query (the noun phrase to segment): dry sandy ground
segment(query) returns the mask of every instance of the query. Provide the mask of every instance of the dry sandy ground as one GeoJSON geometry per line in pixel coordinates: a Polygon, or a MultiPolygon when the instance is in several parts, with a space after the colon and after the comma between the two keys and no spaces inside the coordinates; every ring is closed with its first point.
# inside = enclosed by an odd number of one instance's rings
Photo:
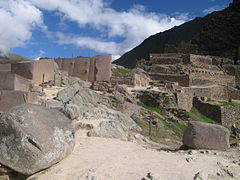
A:
{"type": "Polygon", "coordinates": [[[139,180],[144,177],[149,172],[157,174],[161,177],[161,180],[192,180],[197,172],[202,171],[208,174],[216,174],[219,170],[218,162],[224,165],[228,165],[231,160],[223,156],[216,155],[212,152],[205,154],[198,153],[190,155],[184,152],[174,152],[159,151],[145,148],[132,142],[127,142],[114,139],[94,138],[86,137],[86,131],[81,130],[76,133],[76,146],[73,153],[59,163],[49,169],[31,177],[28,179],[47,180],[86,180],[84,179],[94,180],[96,176],[98,180],[139,180]],[[187,162],[186,158],[191,158],[192,161],[187,162]]]}

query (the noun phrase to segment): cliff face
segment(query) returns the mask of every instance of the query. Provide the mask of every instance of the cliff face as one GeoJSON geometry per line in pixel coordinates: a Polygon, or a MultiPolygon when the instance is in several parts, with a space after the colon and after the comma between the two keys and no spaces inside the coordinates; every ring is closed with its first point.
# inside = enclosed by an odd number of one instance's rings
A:
{"type": "Polygon", "coordinates": [[[203,18],[197,18],[193,20],[164,32],[159,33],[155,35],[151,36],[138,46],[125,54],[120,58],[113,63],[132,68],[136,65],[137,60],[144,59],[149,60],[149,53],[177,52],[190,53],[200,54],[207,55],[211,55],[230,58],[236,60],[239,58],[240,36],[240,0],[233,0],[233,2],[225,9],[221,11],[211,13],[203,18]]]}

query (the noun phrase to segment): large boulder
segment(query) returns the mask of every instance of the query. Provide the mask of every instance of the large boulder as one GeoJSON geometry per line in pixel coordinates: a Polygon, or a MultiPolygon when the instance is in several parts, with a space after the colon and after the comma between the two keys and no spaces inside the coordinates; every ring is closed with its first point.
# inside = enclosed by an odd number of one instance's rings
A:
{"type": "Polygon", "coordinates": [[[191,121],[190,123],[189,121],[188,127],[184,133],[183,138],[183,144],[189,147],[197,149],[201,149],[220,150],[225,150],[229,148],[230,147],[229,143],[229,139],[230,133],[228,129],[222,126],[218,125],[200,122],[195,121],[191,121]]]}
{"type": "Polygon", "coordinates": [[[37,105],[27,104],[17,106],[4,113],[0,117],[0,163],[22,174],[30,175],[39,171],[47,168],[58,162],[71,153],[75,145],[74,132],[71,122],[68,118],[57,110],[49,109],[37,105]]]}

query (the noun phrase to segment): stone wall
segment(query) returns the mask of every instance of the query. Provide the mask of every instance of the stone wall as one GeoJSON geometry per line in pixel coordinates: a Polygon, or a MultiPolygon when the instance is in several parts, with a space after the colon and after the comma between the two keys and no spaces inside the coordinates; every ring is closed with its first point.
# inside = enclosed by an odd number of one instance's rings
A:
{"type": "Polygon", "coordinates": [[[226,106],[222,106],[221,109],[221,118],[222,124],[226,125],[230,127],[234,124],[239,123],[240,121],[240,106],[233,106],[230,105],[226,106]]]}
{"type": "Polygon", "coordinates": [[[193,100],[194,94],[192,90],[193,89],[185,88],[180,92],[176,93],[176,97],[179,110],[180,109],[181,109],[185,110],[189,112],[192,108],[193,104],[193,100]]]}
{"type": "Polygon", "coordinates": [[[5,90],[22,91],[29,91],[30,89],[30,85],[32,84],[31,81],[28,80],[23,78],[20,76],[15,74],[5,73],[4,74],[0,74],[0,90],[5,90]]]}
{"type": "Polygon", "coordinates": [[[183,54],[177,54],[171,53],[167,54],[168,53],[164,54],[150,54],[150,60],[152,64],[164,64],[166,65],[169,64],[167,65],[172,64],[178,64],[183,62],[182,55],[183,54]]]}
{"type": "Polygon", "coordinates": [[[55,59],[55,61],[58,65],[61,70],[67,71],[69,75],[76,77],[77,77],[83,80],[92,82],[97,81],[110,82],[111,72],[111,66],[112,56],[110,55],[100,55],[90,58],[85,57],[69,58],[61,58],[55,59]]]}
{"type": "Polygon", "coordinates": [[[165,65],[153,64],[151,67],[150,72],[153,73],[171,74],[175,74],[184,73],[183,68],[182,70],[181,66],[175,65],[165,65]]]}
{"type": "Polygon", "coordinates": [[[228,91],[227,90],[225,86],[216,85],[216,86],[197,87],[190,87],[189,89],[193,92],[194,96],[199,97],[206,97],[212,100],[217,100],[228,101],[229,99],[228,91]]]}
{"type": "Polygon", "coordinates": [[[190,83],[189,75],[187,74],[162,74],[156,73],[153,73],[149,74],[151,78],[151,79],[159,81],[165,81],[178,82],[180,86],[187,87],[189,87],[189,81],[190,83]]]}
{"type": "Polygon", "coordinates": [[[32,61],[25,61],[12,64],[11,71],[12,73],[17,74],[27,79],[33,80],[36,84],[41,84],[43,81],[43,75],[44,77],[44,82],[54,81],[54,61],[51,59],[40,59],[42,60],[32,61]]]}
{"type": "Polygon", "coordinates": [[[10,73],[11,71],[11,64],[0,64],[0,73],[10,73]]]}
{"type": "Polygon", "coordinates": [[[227,87],[228,97],[228,99],[239,100],[240,100],[240,90],[235,88],[229,87],[227,87]]]}
{"type": "Polygon", "coordinates": [[[205,116],[220,123],[222,123],[221,112],[221,106],[213,104],[206,102],[201,101],[199,98],[195,97],[193,99],[193,106],[198,109],[199,112],[205,116]]]}
{"type": "Polygon", "coordinates": [[[188,55],[184,55],[183,58],[184,60],[182,61],[186,64],[191,64],[195,66],[201,67],[205,67],[207,65],[212,65],[212,58],[208,56],[204,56],[192,54],[186,54],[188,55]]]}
{"type": "Polygon", "coordinates": [[[36,104],[38,103],[38,99],[37,94],[32,92],[16,91],[0,91],[0,113],[4,112],[15,106],[27,103],[36,104]]]}
{"type": "Polygon", "coordinates": [[[207,117],[220,123],[227,126],[231,127],[232,125],[240,122],[240,106],[224,105],[219,105],[211,103],[201,101],[199,98],[194,98],[193,105],[195,107],[199,110],[199,112],[207,117]]]}
{"type": "Polygon", "coordinates": [[[222,73],[224,72],[218,71],[214,71],[198,70],[193,71],[190,72],[189,77],[190,81],[190,85],[197,85],[206,84],[207,82],[211,82],[212,84],[227,85],[235,87],[235,76],[233,76],[227,75],[222,73]]]}
{"type": "Polygon", "coordinates": [[[149,86],[150,78],[148,78],[145,74],[141,73],[134,73],[133,76],[133,86],[136,87],[145,87],[149,86]]]}
{"type": "Polygon", "coordinates": [[[112,77],[111,78],[111,83],[114,85],[119,84],[123,84],[131,86],[133,86],[133,76],[130,74],[129,74],[113,73],[112,77]]]}

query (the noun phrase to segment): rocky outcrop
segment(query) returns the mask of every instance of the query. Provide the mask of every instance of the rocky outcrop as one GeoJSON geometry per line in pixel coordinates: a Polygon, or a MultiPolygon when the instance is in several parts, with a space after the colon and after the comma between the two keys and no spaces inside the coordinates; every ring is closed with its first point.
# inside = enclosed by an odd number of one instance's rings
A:
{"type": "Polygon", "coordinates": [[[117,111],[110,109],[105,106],[99,106],[99,107],[85,113],[85,118],[90,119],[105,119],[106,121],[101,122],[99,126],[89,131],[88,136],[93,137],[97,137],[114,138],[126,140],[130,137],[131,131],[139,131],[141,130],[134,121],[134,120],[127,115],[124,114],[118,111],[117,111]]]}
{"type": "Polygon", "coordinates": [[[71,153],[75,145],[74,132],[71,122],[67,117],[58,111],[47,109],[37,105],[26,104],[14,107],[0,116],[0,163],[22,174],[29,175],[49,167],[58,162],[71,153]]]}
{"type": "Polygon", "coordinates": [[[225,150],[229,148],[230,147],[229,142],[229,138],[230,134],[228,130],[225,127],[218,125],[206,123],[194,121],[190,121],[192,122],[189,122],[188,127],[184,133],[183,138],[183,144],[191,148],[200,149],[220,150],[225,150]]]}

